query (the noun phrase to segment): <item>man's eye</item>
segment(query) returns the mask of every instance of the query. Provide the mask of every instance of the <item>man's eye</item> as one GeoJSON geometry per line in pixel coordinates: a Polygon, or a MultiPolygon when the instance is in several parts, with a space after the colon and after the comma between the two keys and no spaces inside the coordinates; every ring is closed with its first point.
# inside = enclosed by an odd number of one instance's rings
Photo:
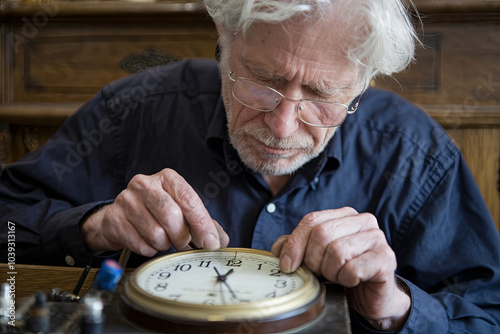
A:
{"type": "Polygon", "coordinates": [[[267,85],[271,85],[271,86],[276,84],[276,81],[268,78],[256,78],[255,80],[260,83],[267,85]]]}

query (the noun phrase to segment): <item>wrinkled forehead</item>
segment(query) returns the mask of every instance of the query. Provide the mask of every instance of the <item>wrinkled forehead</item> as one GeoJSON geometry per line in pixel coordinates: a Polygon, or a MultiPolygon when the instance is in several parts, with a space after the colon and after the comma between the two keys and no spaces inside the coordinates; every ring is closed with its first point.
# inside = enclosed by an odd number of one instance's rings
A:
{"type": "Polygon", "coordinates": [[[269,20],[255,20],[248,28],[246,32],[240,31],[230,34],[231,41],[226,39],[226,45],[222,47],[228,52],[221,60],[221,69],[228,71],[236,63],[248,65],[255,71],[261,72],[270,77],[278,77],[288,81],[296,80],[304,84],[313,83],[326,86],[341,87],[351,87],[359,83],[359,63],[354,62],[350,54],[357,39],[358,30],[353,28],[352,21],[346,14],[346,6],[334,5],[329,2],[324,11],[304,14],[298,14],[279,22],[269,22],[269,20]]]}
{"type": "Polygon", "coordinates": [[[294,82],[303,86],[316,87],[315,91],[332,92],[340,89],[345,92],[349,92],[357,83],[358,73],[356,64],[352,62],[345,50],[346,41],[345,34],[335,32],[319,23],[312,28],[304,22],[296,22],[288,25],[261,23],[252,25],[245,37],[239,34],[235,37],[231,53],[228,61],[233,70],[238,69],[262,79],[270,80],[276,83],[283,82],[294,82]]]}

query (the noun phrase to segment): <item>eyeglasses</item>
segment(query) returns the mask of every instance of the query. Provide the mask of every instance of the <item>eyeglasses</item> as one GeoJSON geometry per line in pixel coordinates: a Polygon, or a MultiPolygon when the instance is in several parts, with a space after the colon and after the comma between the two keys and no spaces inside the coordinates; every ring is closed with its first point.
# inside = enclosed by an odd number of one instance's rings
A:
{"type": "Polygon", "coordinates": [[[306,99],[293,99],[286,97],[275,89],[258,83],[243,77],[233,77],[234,74],[231,70],[228,74],[229,78],[233,81],[232,94],[237,101],[246,106],[253,109],[264,112],[269,112],[275,109],[284,99],[297,102],[297,113],[300,120],[305,123],[312,126],[326,128],[338,126],[343,123],[348,114],[353,114],[357,109],[362,94],[349,105],[332,102],[318,101],[306,99]]]}

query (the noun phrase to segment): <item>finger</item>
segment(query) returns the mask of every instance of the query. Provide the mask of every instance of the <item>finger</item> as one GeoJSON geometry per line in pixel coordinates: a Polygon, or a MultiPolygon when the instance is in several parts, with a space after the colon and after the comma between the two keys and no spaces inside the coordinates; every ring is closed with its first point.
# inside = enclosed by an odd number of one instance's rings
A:
{"type": "Polygon", "coordinates": [[[216,220],[213,220],[214,226],[216,227],[218,234],[220,242],[220,247],[222,248],[227,247],[230,241],[230,239],[226,232],[224,230],[216,220]]]}
{"type": "MultiPolygon", "coordinates": [[[[172,244],[176,249],[183,250],[198,248],[199,242],[195,241],[196,237],[196,233],[187,219],[185,214],[182,209],[170,194],[162,187],[152,196],[151,204],[149,206],[152,213],[158,222],[159,222],[170,238],[172,244]]],[[[220,243],[220,247],[226,247],[229,242],[229,238],[220,225],[216,221],[212,219],[212,223],[216,229],[220,243]]]]}
{"type": "Polygon", "coordinates": [[[111,208],[110,206],[106,213],[102,223],[102,236],[109,242],[109,246],[104,248],[110,250],[117,250],[126,247],[135,253],[145,256],[150,257],[154,256],[157,252],[157,250],[146,242],[140,235],[137,230],[126,217],[122,215],[123,211],[111,208]]]}
{"type": "Polygon", "coordinates": [[[139,234],[136,228],[130,224],[124,224],[122,239],[123,239],[123,246],[129,249],[133,252],[140,255],[148,257],[152,257],[157,254],[159,250],[146,241],[143,236],[139,234]]]}
{"type": "Polygon", "coordinates": [[[154,223],[150,225],[151,231],[148,235],[147,241],[154,240],[158,243],[153,243],[157,248],[162,246],[161,242],[162,237],[166,242],[168,239],[168,246],[172,245],[177,249],[184,249],[191,240],[191,232],[183,214],[182,210],[174,199],[166,192],[162,188],[152,191],[146,202],[146,205],[154,223]]]}
{"type": "MultiPolygon", "coordinates": [[[[154,236],[163,236],[167,239],[170,239],[167,246],[173,245],[176,249],[183,250],[192,248],[188,244],[196,237],[185,217],[182,209],[174,199],[163,187],[162,182],[157,182],[159,173],[155,177],[136,175],[128,186],[132,189],[134,194],[139,194],[139,198],[143,201],[154,218],[153,222],[158,222],[165,231],[165,235],[155,227],[151,227],[151,231],[156,230],[147,240],[156,238],[154,236]]],[[[217,231],[220,240],[221,246],[227,246],[229,239],[227,235],[219,225],[214,221],[212,221],[217,231]]],[[[175,172],[171,171],[174,176],[180,179],[189,188],[191,187],[175,172]]],[[[162,243],[152,243],[159,251],[162,243]]],[[[201,244],[195,241],[194,243],[201,244]]]]}
{"type": "MultiPolygon", "coordinates": [[[[151,178],[144,176],[135,176],[126,190],[121,193],[115,200],[114,207],[117,208],[115,215],[122,215],[121,219],[131,224],[134,228],[139,236],[149,245],[157,251],[167,250],[172,246],[171,239],[177,242],[182,239],[182,233],[175,227],[183,224],[161,224],[158,218],[158,207],[168,207],[169,203],[176,206],[175,202],[164,192],[159,192],[153,187],[149,186],[151,178]],[[152,206],[151,202],[158,203],[152,206]]],[[[184,239],[188,240],[189,236],[187,232],[184,232],[184,239]]]]}
{"type": "Polygon", "coordinates": [[[331,281],[347,287],[352,287],[356,286],[361,282],[382,279],[376,275],[380,275],[390,273],[391,278],[394,274],[395,266],[395,257],[392,250],[386,241],[385,236],[381,230],[377,229],[365,231],[339,239],[329,245],[328,249],[323,261],[321,271],[326,278],[331,281]]]}
{"type": "Polygon", "coordinates": [[[310,239],[312,228],[327,221],[357,214],[356,210],[346,207],[340,209],[319,211],[310,213],[302,219],[289,237],[287,241],[282,247],[280,255],[280,269],[286,273],[294,271],[301,265],[305,255],[307,245],[310,239]]]}
{"type": "Polygon", "coordinates": [[[283,245],[286,243],[289,237],[289,235],[282,235],[284,236],[280,236],[273,244],[271,248],[271,252],[275,257],[279,257],[280,256],[283,245]]]}
{"type": "Polygon", "coordinates": [[[375,229],[379,229],[377,221],[373,215],[367,213],[357,214],[358,215],[338,218],[318,224],[312,227],[309,242],[308,242],[304,256],[304,262],[308,268],[318,275],[321,275],[321,267],[328,245],[338,239],[364,231],[375,229]]]}
{"type": "MultiPolygon", "coordinates": [[[[213,220],[214,225],[216,228],[219,236],[220,244],[221,248],[227,247],[229,243],[230,240],[228,236],[223,229],[218,223],[217,221],[213,220]]],[[[181,250],[199,249],[198,248],[191,240],[188,245],[188,246],[181,250]]],[[[186,225],[189,226],[189,225],[186,220],[186,225]]]]}
{"type": "Polygon", "coordinates": [[[162,187],[169,193],[180,208],[191,229],[191,237],[194,243],[199,247],[211,250],[217,249],[221,247],[221,239],[219,235],[220,232],[213,223],[213,221],[198,195],[190,185],[178,174],[174,170],[166,169],[160,173],[162,187]]]}

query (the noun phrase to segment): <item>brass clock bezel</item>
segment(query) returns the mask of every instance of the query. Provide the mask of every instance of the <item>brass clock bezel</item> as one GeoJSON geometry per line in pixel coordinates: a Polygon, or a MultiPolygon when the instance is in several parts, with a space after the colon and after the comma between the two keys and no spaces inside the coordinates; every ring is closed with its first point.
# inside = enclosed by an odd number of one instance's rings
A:
{"type": "MultiPolygon", "coordinates": [[[[201,253],[239,253],[254,254],[278,260],[268,251],[245,248],[226,248],[215,251],[192,250],[175,253],[156,258],[145,263],[136,269],[127,279],[122,287],[122,300],[126,307],[137,312],[143,313],[147,317],[185,324],[193,323],[200,324],[232,323],[251,322],[259,323],[274,322],[290,318],[298,317],[307,313],[314,313],[314,318],[324,310],[324,289],[312,272],[303,266],[290,275],[298,275],[303,281],[303,285],[296,290],[285,295],[273,298],[227,305],[206,305],[182,302],[161,298],[144,291],[137,282],[137,277],[144,271],[160,262],[175,261],[183,257],[192,258],[201,253]]],[[[311,316],[307,316],[305,320],[310,321],[311,316]]]]}

